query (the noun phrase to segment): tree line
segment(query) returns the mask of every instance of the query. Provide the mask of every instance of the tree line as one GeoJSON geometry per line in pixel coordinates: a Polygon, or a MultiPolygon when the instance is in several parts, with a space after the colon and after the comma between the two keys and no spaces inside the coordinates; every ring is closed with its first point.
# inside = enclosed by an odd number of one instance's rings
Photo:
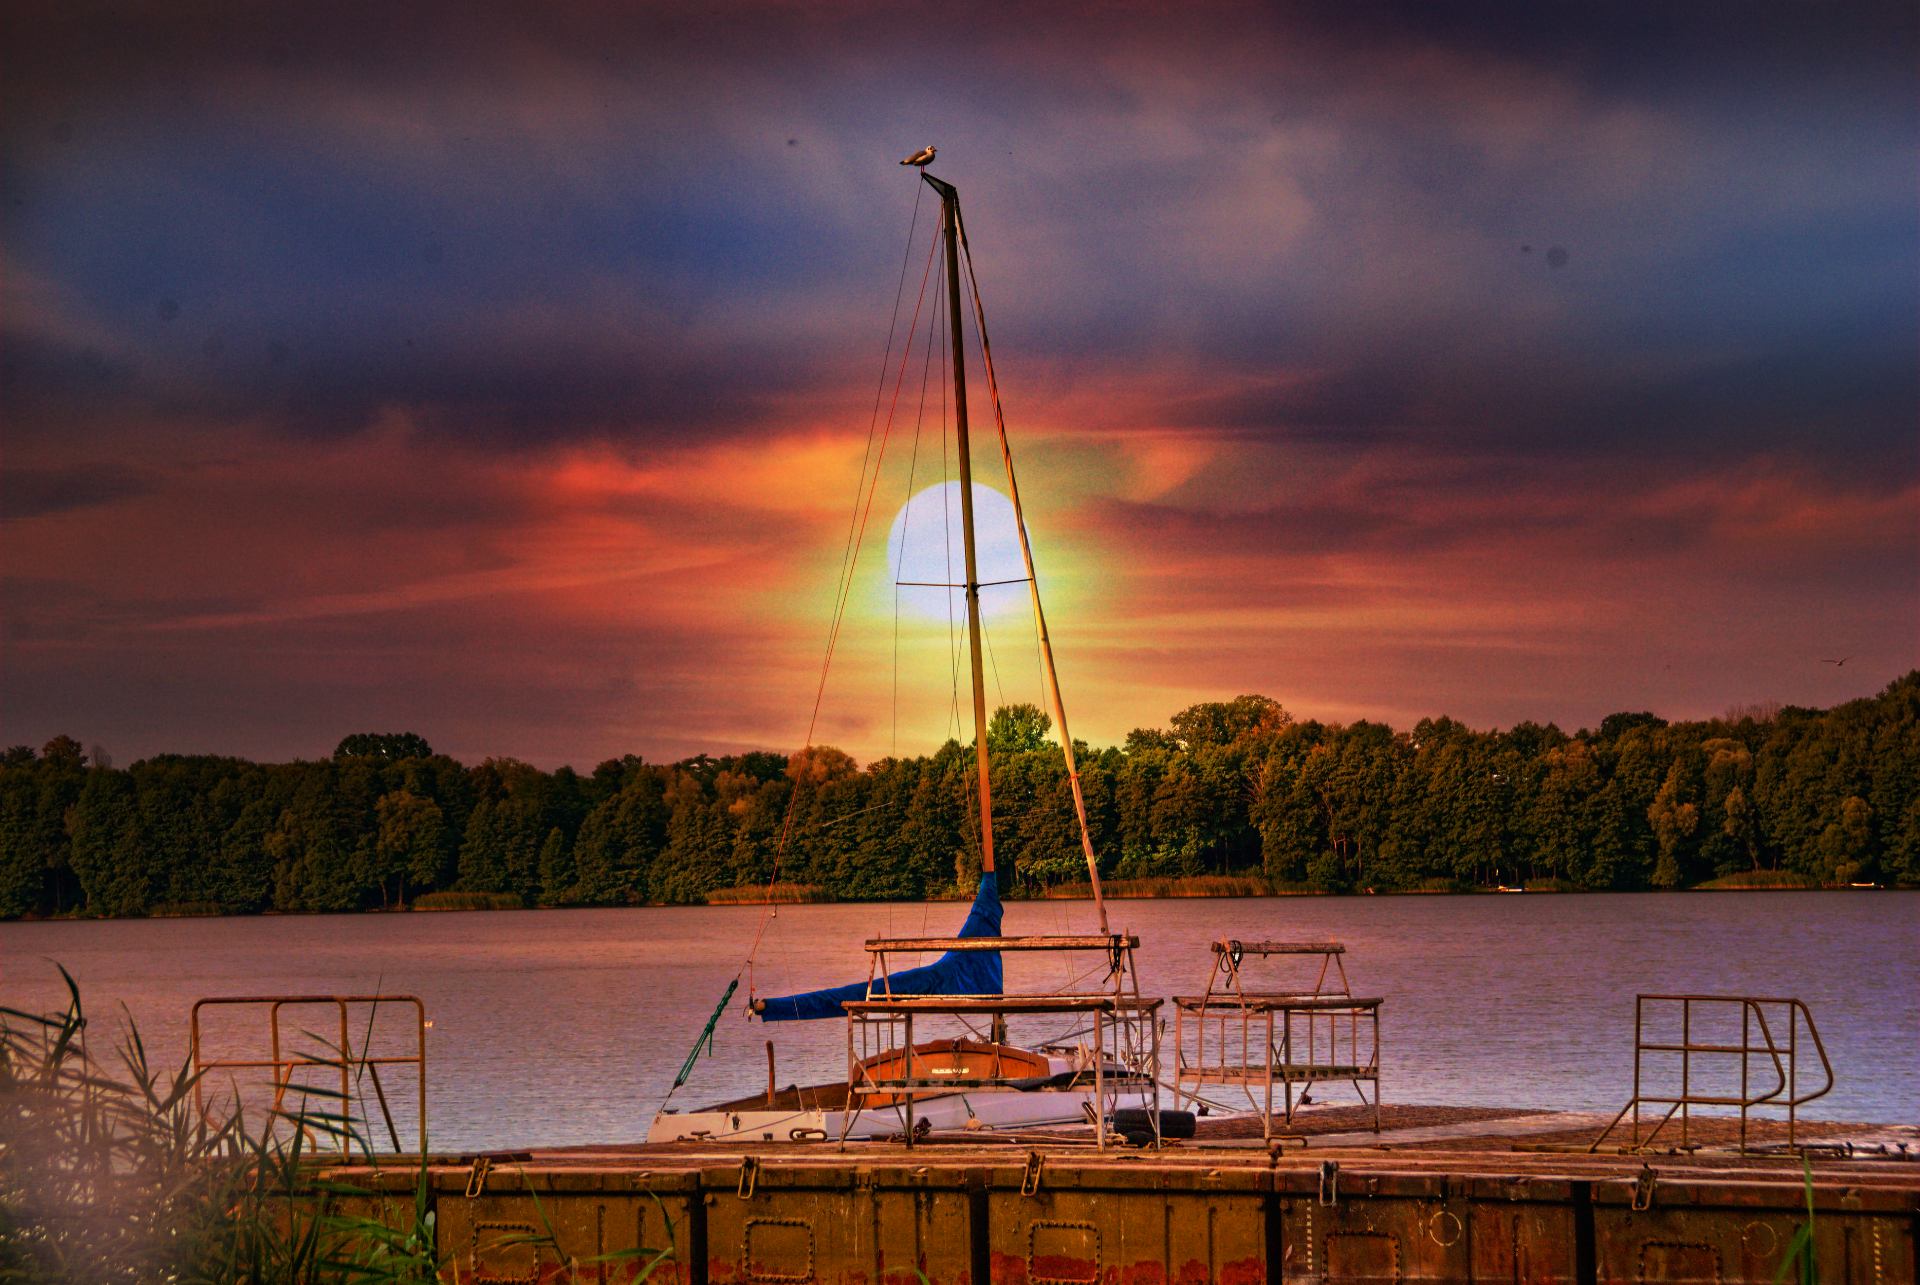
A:
{"type": "MultiPolygon", "coordinates": [[[[833,747],[650,763],[630,754],[582,773],[496,758],[464,766],[412,734],[348,736],[330,759],[264,765],[228,757],[161,755],[120,768],[94,762],[71,737],[0,754],[0,917],[166,912],[338,911],[403,906],[422,894],[452,889],[555,907],[699,902],[710,892],[782,879],[844,899],[917,899],[967,888],[979,870],[971,747],[950,741],[929,755],[860,764],[833,747]]],[[[1620,713],[1570,735],[1548,723],[1479,732],[1442,716],[1401,732],[1379,723],[1297,720],[1266,696],[1197,704],[1104,750],[1076,744],[1088,816],[1104,878],[1255,874],[1276,886],[1338,893],[1531,885],[1587,890],[1681,889],[1728,876],[1828,884],[1920,884],[1920,670],[1873,696],[1828,709],[1758,707],[1703,721],[1670,723],[1649,713],[1620,713]]],[[[991,728],[996,855],[1010,896],[1086,879],[1063,756],[1039,710],[1018,704],[997,710],[991,728]]]]}

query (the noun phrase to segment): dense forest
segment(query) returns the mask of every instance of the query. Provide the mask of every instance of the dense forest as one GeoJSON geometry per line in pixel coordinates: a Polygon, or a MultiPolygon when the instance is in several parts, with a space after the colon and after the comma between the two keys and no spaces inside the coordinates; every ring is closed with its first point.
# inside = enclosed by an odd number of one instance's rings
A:
{"type": "MultiPolygon", "coordinates": [[[[655,764],[630,755],[583,773],[494,758],[470,767],[438,754],[418,735],[361,734],[344,739],[330,760],[267,764],[217,757],[163,755],[119,768],[95,762],[69,736],[0,757],[0,916],[129,915],[162,912],[334,911],[407,905],[422,894],[453,890],[535,905],[682,903],[774,878],[782,828],[790,827],[776,876],[845,899],[938,897],[966,886],[979,866],[970,812],[972,749],[951,741],[929,756],[859,764],[832,747],[655,764]]],[[[1687,724],[1626,712],[1570,735],[1549,724],[1480,732],[1440,717],[1401,732],[1380,724],[1298,721],[1265,696],[1196,705],[1105,750],[1079,747],[1084,789],[1103,875],[1127,879],[1252,873],[1276,888],[1339,892],[1525,886],[1602,890],[1685,888],[1713,880],[1920,885],[1920,670],[1870,697],[1826,710],[1767,706],[1687,724]]],[[[1031,895],[1085,878],[1062,755],[1037,709],[1010,705],[992,720],[996,851],[1010,895],[1031,895]]]]}

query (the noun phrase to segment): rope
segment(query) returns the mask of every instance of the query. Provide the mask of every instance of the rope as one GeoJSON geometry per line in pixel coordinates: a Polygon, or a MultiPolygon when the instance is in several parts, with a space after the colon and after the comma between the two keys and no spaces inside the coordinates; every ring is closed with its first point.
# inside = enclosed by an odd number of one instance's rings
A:
{"type": "Polygon", "coordinates": [[[739,984],[739,974],[730,982],[694,1044],[661,1105],[662,1112],[674,1094],[688,1079],[703,1049],[711,1055],[716,1027],[739,984]]]}

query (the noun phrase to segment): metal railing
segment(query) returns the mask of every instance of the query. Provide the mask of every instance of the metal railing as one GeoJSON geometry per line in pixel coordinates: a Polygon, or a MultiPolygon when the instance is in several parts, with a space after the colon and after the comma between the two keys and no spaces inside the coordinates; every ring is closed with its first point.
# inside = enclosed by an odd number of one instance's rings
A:
{"type": "Polygon", "coordinates": [[[417,996],[393,994],[212,997],[196,1001],[191,1012],[191,1063],[195,1076],[195,1104],[203,1114],[207,1111],[206,1084],[213,1071],[269,1070],[273,1113],[297,1121],[301,1113],[285,1113],[287,1094],[300,1091],[294,1077],[317,1067],[330,1079],[337,1073],[339,1087],[326,1092],[330,1100],[337,1093],[337,1105],[313,1115],[331,1117],[337,1113],[341,1154],[349,1156],[356,1141],[371,1155],[371,1138],[357,1138],[353,1127],[356,1101],[364,1109],[366,1099],[357,1089],[363,1076],[370,1083],[395,1154],[405,1150],[379,1070],[384,1066],[412,1066],[416,1077],[416,1130],[424,1149],[426,1110],[426,1022],[423,1003],[417,996]],[[246,1006],[266,1008],[268,1058],[211,1058],[206,1055],[202,1017],[203,1009],[246,1006]],[[382,1007],[411,1008],[404,1028],[413,1035],[414,1052],[374,1055],[371,1046],[354,1051],[351,1037],[356,1024],[365,1034],[365,1044],[370,1045],[377,1029],[376,1020],[382,1007]],[[290,1051],[282,1029],[282,1012],[318,1008],[333,1008],[338,1026],[337,1043],[312,1031],[302,1031],[319,1045],[308,1050],[290,1051]]]}
{"type": "Polygon", "coordinates": [[[1344,946],[1337,942],[1219,941],[1213,943],[1213,966],[1204,996],[1175,996],[1175,1100],[1203,1104],[1201,1090],[1210,1085],[1239,1087],[1262,1116],[1264,1137],[1271,1139],[1277,1085],[1282,1118],[1290,1123],[1316,1083],[1347,1083],[1353,1087],[1362,1105],[1370,1108],[1376,1133],[1379,1128],[1380,997],[1354,997],[1343,966],[1344,946]],[[1309,990],[1301,963],[1314,975],[1309,990]],[[1267,966],[1250,976],[1255,964],[1267,966]]]}
{"type": "Polygon", "coordinates": [[[1113,1131],[1109,1119],[1127,1091],[1136,1091],[1151,1101],[1150,1117],[1156,1137],[1159,1129],[1159,1000],[1140,997],[1134,959],[1138,937],[1116,933],[1099,935],[871,939],[865,944],[871,960],[866,998],[842,1003],[847,1016],[848,1108],[845,1129],[871,1104],[902,1109],[907,1145],[914,1145],[914,1099],[952,1092],[962,1082],[927,1049],[914,1044],[915,1017],[990,1021],[991,1038],[967,1048],[943,1048],[950,1057],[975,1056],[964,1086],[970,1091],[1091,1091],[1089,1105],[1096,1145],[1104,1149],[1113,1131]],[[893,993],[888,957],[947,952],[1037,952],[1064,956],[1091,953],[1105,958],[1104,981],[1094,989],[970,995],[893,993]],[[1092,1047],[1083,1051],[1084,1069],[1062,1077],[1067,1083],[1035,1085],[1035,1067],[991,1052],[1001,1045],[1007,1016],[1067,1016],[1086,1021],[1092,1047]]]}
{"type": "Polygon", "coordinates": [[[1792,998],[1687,994],[1641,994],[1636,997],[1634,1086],[1631,1100],[1587,1149],[1595,1152],[1631,1117],[1631,1150],[1646,1150],[1677,1115],[1679,1119],[1679,1148],[1691,1147],[1690,1122],[1693,1107],[1737,1108],[1739,1151],[1749,1149],[1749,1114],[1757,1108],[1785,1109],[1788,1146],[1796,1145],[1797,1109],[1833,1089],[1833,1070],[1806,1004],[1792,998]],[[1818,1058],[1822,1082],[1809,1091],[1802,1089],[1800,1061],[1805,1048],[1818,1058]],[[1643,1108],[1665,1106],[1665,1113],[1643,1134],[1643,1108]],[[1736,1014],[1739,1033],[1737,1042],[1730,1038],[1736,1014]]]}

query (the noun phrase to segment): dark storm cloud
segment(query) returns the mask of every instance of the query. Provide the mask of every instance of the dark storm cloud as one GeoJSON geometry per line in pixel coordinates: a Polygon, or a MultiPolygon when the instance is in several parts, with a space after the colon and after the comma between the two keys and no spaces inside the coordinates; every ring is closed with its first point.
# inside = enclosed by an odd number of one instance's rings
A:
{"type": "Polygon", "coordinates": [[[1134,9],[934,16],[866,6],[777,11],[413,6],[202,8],[120,5],[10,12],[14,46],[31,50],[7,85],[5,246],[96,327],[93,346],[20,366],[18,397],[76,416],[123,397],[141,406],[326,433],[358,430],[393,409],[421,425],[503,441],[751,430],[789,399],[864,380],[859,368],[907,206],[887,148],[939,126],[958,160],[998,171],[972,208],[999,265],[985,276],[1011,347],[1098,373],[1148,360],[1185,373],[1193,391],[1137,417],[1186,423],[1217,408],[1216,427],[1373,440],[1407,426],[1577,450],[1718,451],[1743,431],[1774,447],[1824,454],[1839,400],[1859,409],[1844,426],[1854,450],[1887,457],[1914,396],[1913,198],[1898,161],[1912,158],[1911,75],[1912,16],[1901,5],[1653,4],[1358,4],[1216,9],[1201,21],[1134,9]],[[1268,396],[1227,390],[1278,368],[1305,373],[1268,396]]]}
{"type": "Polygon", "coordinates": [[[134,387],[136,371],[134,364],[91,345],[76,345],[11,325],[0,330],[0,395],[16,413],[31,412],[50,406],[69,411],[74,405],[111,405],[134,387]]]}
{"type": "Polygon", "coordinates": [[[0,470],[0,519],[19,519],[65,513],[153,492],[157,483],[147,472],[110,463],[43,468],[9,467],[0,470]]]}
{"type": "Polygon", "coordinates": [[[1325,29],[1360,43],[1383,37],[1477,50],[1507,58],[1567,67],[1615,84],[1665,88],[1681,78],[1741,77],[1760,73],[1791,80],[1837,76],[1882,89],[1911,70],[1917,22],[1914,7],[1903,0],[1859,0],[1840,8],[1795,0],[1693,0],[1679,5],[1660,0],[1610,0],[1606,5],[1560,0],[1521,4],[1503,0],[1457,0],[1441,5],[1414,0],[1359,0],[1316,7],[1325,29]]]}

